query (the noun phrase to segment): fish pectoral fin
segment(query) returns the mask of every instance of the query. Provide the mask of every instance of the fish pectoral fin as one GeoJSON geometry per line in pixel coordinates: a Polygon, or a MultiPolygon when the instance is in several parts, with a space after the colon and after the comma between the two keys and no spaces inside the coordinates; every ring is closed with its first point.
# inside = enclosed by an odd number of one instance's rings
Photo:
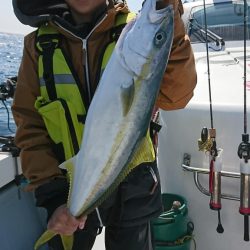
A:
{"type": "MultiPolygon", "coordinates": [[[[53,237],[57,235],[58,234],[52,231],[48,230],[44,232],[36,242],[34,248],[34,250],[37,250],[43,245],[53,238],[53,237]]],[[[73,235],[60,235],[62,242],[64,250],[72,250],[73,246],[73,239],[74,241],[73,235]]]]}
{"type": "Polygon", "coordinates": [[[135,89],[134,80],[132,79],[131,83],[127,85],[125,85],[125,84],[121,86],[121,100],[122,106],[123,116],[126,116],[130,109],[134,99],[135,89]]]}
{"type": "Polygon", "coordinates": [[[71,158],[65,161],[59,165],[59,168],[66,170],[67,170],[67,171],[72,173],[74,170],[74,169],[76,162],[76,155],[71,158]]]}

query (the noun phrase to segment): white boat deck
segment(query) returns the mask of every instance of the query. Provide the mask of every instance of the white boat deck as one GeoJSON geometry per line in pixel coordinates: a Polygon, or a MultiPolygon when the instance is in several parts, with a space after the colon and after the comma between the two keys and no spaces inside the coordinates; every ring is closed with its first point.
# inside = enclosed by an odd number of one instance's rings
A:
{"type": "MultiPolygon", "coordinates": [[[[0,152],[0,188],[12,181],[15,177],[17,170],[15,166],[15,162],[14,162],[12,157],[10,153],[2,152],[0,152]]],[[[21,169],[19,161],[19,158],[18,160],[18,174],[21,173],[21,169]]]]}

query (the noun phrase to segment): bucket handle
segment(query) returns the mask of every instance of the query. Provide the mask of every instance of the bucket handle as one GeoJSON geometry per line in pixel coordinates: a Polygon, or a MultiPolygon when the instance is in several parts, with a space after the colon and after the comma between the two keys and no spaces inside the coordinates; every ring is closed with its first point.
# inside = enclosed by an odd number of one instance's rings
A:
{"type": "Polygon", "coordinates": [[[184,216],[187,214],[187,208],[185,208],[185,204],[184,204],[177,209],[171,209],[162,213],[160,216],[161,217],[168,216],[168,217],[172,216],[174,218],[175,216],[180,214],[184,216]]]}

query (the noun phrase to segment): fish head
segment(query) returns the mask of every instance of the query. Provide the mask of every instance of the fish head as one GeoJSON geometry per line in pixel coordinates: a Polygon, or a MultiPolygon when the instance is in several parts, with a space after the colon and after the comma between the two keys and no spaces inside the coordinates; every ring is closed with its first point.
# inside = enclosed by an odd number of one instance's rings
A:
{"type": "Polygon", "coordinates": [[[169,5],[159,9],[157,6],[157,0],[146,0],[143,5],[142,9],[134,20],[127,24],[122,33],[117,45],[119,56],[121,60],[121,65],[135,77],[144,79],[148,79],[157,68],[167,60],[170,46],[171,47],[173,36],[173,6],[169,5]]]}

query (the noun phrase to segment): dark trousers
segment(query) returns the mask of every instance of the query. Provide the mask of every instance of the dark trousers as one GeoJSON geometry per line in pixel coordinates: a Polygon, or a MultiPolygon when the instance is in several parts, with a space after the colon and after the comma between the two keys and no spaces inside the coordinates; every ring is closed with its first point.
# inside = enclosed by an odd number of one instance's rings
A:
{"type": "Polygon", "coordinates": [[[150,229],[150,225],[149,223],[145,223],[140,225],[128,227],[121,228],[117,227],[107,227],[105,233],[105,242],[106,250],[152,250],[151,237],[150,229]]]}
{"type": "MultiPolygon", "coordinates": [[[[150,228],[149,223],[143,223],[145,224],[135,226],[120,228],[119,227],[107,226],[105,229],[105,248],[102,249],[111,250],[152,250],[151,237],[150,228]]],[[[91,250],[94,244],[96,237],[97,230],[96,230],[92,229],[85,229],[77,232],[74,236],[74,243],[73,250],[91,250]]],[[[50,243],[51,250],[63,250],[62,244],[59,239],[54,240],[50,243]]]]}
{"type": "MultiPolygon", "coordinates": [[[[150,219],[151,219],[157,216],[162,212],[161,191],[159,181],[159,175],[157,167],[155,163],[145,164],[134,169],[119,186],[115,192],[98,208],[101,216],[102,222],[105,226],[105,244],[106,250],[152,250],[150,227],[150,219]],[[155,177],[157,177],[158,185],[155,185],[155,177]]],[[[74,243],[73,250],[91,250],[94,244],[100,224],[96,211],[95,211],[88,215],[84,230],[78,230],[74,235],[74,243]]],[[[55,238],[50,241],[51,250],[63,250],[63,248],[59,237],[55,238]]]]}

